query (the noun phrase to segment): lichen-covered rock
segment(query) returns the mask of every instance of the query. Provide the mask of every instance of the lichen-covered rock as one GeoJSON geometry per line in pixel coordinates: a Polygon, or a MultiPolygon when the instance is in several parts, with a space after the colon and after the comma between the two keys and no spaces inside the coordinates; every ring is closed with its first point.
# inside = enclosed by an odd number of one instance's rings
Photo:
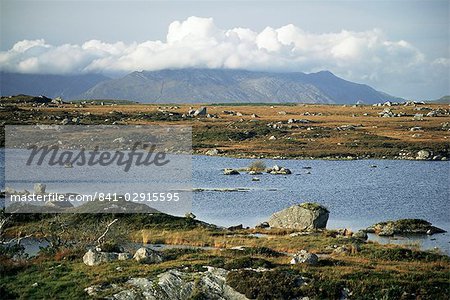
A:
{"type": "Polygon", "coordinates": [[[429,222],[419,219],[400,219],[402,220],[393,221],[381,222],[368,227],[365,231],[369,233],[374,233],[381,236],[391,236],[395,234],[429,234],[442,233],[447,231],[434,226],[429,222]]]}
{"type": "Polygon", "coordinates": [[[367,240],[368,238],[368,236],[366,232],[362,230],[361,230],[357,231],[357,232],[353,234],[353,237],[363,240],[367,240]]]}
{"type": "Polygon", "coordinates": [[[426,150],[421,150],[417,152],[416,159],[419,160],[426,160],[431,158],[432,157],[432,153],[430,151],[426,150]]]}
{"type": "Polygon", "coordinates": [[[272,215],[268,221],[270,227],[279,228],[287,228],[301,230],[309,230],[325,228],[328,220],[329,215],[329,211],[324,207],[318,204],[314,203],[304,203],[292,206],[281,211],[277,212],[272,215]]]}
{"type": "Polygon", "coordinates": [[[310,253],[305,250],[301,250],[295,254],[290,262],[292,264],[302,264],[317,265],[319,260],[317,255],[312,253],[310,253]]]}
{"type": "Polygon", "coordinates": [[[99,264],[113,261],[118,259],[118,253],[106,252],[99,252],[95,250],[90,249],[85,253],[83,257],[83,261],[86,265],[91,266],[99,265],[99,264]]]}
{"type": "Polygon", "coordinates": [[[148,248],[142,247],[141,246],[136,252],[133,257],[136,261],[143,263],[149,263],[147,264],[153,263],[157,263],[162,262],[162,258],[160,254],[158,252],[148,248]]]}
{"type": "Polygon", "coordinates": [[[278,166],[279,165],[276,165],[272,167],[267,169],[266,172],[275,175],[287,175],[292,174],[291,170],[287,168],[278,166]]]}
{"type": "Polygon", "coordinates": [[[208,267],[207,271],[201,272],[182,272],[178,270],[169,270],[159,275],[156,279],[152,280],[147,278],[132,278],[128,280],[122,290],[113,295],[113,299],[150,299],[154,300],[165,299],[181,300],[194,298],[199,295],[206,299],[239,300],[247,299],[245,296],[237,292],[226,283],[226,277],[229,271],[218,268],[208,267]]]}

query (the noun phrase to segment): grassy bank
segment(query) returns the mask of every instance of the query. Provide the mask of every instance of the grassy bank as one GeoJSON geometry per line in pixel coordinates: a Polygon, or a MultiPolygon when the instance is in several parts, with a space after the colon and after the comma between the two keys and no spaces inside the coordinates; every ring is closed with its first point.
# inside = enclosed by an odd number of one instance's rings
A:
{"type": "MultiPolygon", "coordinates": [[[[10,298],[37,299],[86,298],[85,288],[94,284],[122,284],[132,277],[154,278],[166,270],[178,269],[184,272],[202,270],[204,266],[220,267],[231,271],[227,276],[227,284],[250,298],[261,299],[275,298],[286,299],[307,295],[313,299],[337,299],[345,288],[352,293],[352,299],[417,299],[446,299],[450,291],[450,258],[439,253],[364,242],[354,238],[341,236],[337,232],[327,230],[292,236],[292,230],[271,229],[273,230],[254,229],[230,230],[222,229],[187,218],[178,218],[156,214],[151,216],[129,216],[121,218],[109,233],[106,240],[110,243],[159,243],[190,246],[193,248],[160,250],[165,261],[154,264],[141,264],[131,260],[113,262],[91,267],[84,265],[82,259],[85,249],[79,245],[88,245],[104,228],[92,227],[110,220],[111,216],[96,216],[98,223],[88,216],[78,220],[79,226],[72,230],[68,226],[62,238],[78,238],[77,244],[63,245],[53,251],[44,248],[36,258],[11,260],[6,252],[1,254],[1,292],[10,298]],[[291,254],[303,249],[319,255],[319,265],[290,265],[291,254]],[[338,254],[333,250],[340,245],[352,250],[338,254]],[[292,284],[300,278],[309,284],[297,287],[292,284]],[[255,272],[248,268],[266,267],[267,272],[255,272]],[[259,237],[252,235],[259,232],[265,233],[259,237]],[[241,246],[240,250],[230,249],[236,246],[241,246]],[[80,225],[85,233],[80,234],[80,225]],[[213,248],[195,248],[200,246],[213,248]]],[[[17,220],[7,230],[9,235],[37,233],[36,228],[40,228],[41,237],[55,235],[52,225],[56,222],[54,217],[41,219],[17,220]]],[[[116,290],[108,288],[101,296],[110,296],[116,290]]],[[[67,223],[73,218],[81,218],[73,215],[57,222],[67,223]]]]}

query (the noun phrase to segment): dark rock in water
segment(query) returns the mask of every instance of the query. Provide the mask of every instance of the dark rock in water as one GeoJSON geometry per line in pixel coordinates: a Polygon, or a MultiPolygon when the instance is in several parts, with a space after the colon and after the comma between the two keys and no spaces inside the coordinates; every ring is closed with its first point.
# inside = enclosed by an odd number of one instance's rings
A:
{"type": "Polygon", "coordinates": [[[223,174],[226,175],[238,175],[240,174],[237,170],[233,169],[224,169],[223,174]]]}
{"type": "Polygon", "coordinates": [[[433,227],[431,223],[421,219],[400,219],[402,220],[381,222],[368,227],[365,231],[369,233],[374,233],[381,236],[392,236],[395,234],[427,234],[431,235],[437,233],[443,233],[447,231],[434,226],[433,227]]]}
{"type": "Polygon", "coordinates": [[[281,228],[288,228],[300,230],[312,230],[316,229],[325,228],[329,217],[329,212],[326,208],[319,204],[315,203],[304,203],[292,206],[281,211],[274,213],[270,218],[268,222],[270,227],[281,228]]]}

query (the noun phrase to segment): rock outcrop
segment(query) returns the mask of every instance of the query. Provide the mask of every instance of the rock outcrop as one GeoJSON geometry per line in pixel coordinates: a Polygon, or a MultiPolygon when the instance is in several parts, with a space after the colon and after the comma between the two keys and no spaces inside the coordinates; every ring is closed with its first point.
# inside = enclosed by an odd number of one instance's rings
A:
{"type": "Polygon", "coordinates": [[[288,228],[300,230],[311,230],[325,228],[329,217],[329,212],[326,208],[319,204],[313,203],[303,203],[301,204],[292,206],[281,211],[274,213],[270,218],[268,222],[270,227],[279,228],[288,228]]]}
{"type": "Polygon", "coordinates": [[[149,264],[152,263],[157,263],[162,262],[162,258],[160,254],[158,252],[148,248],[142,247],[136,251],[136,252],[133,257],[136,261],[149,264]]]}
{"type": "Polygon", "coordinates": [[[312,253],[310,253],[305,250],[301,250],[295,254],[290,262],[292,264],[302,264],[317,265],[319,260],[317,255],[312,253]]]}
{"type": "Polygon", "coordinates": [[[275,175],[288,175],[292,173],[288,168],[277,166],[279,165],[276,165],[271,168],[269,168],[266,170],[268,174],[269,173],[275,175]]]}
{"type": "Polygon", "coordinates": [[[368,227],[365,231],[369,233],[374,233],[381,236],[392,236],[395,234],[426,234],[431,235],[437,233],[442,233],[447,231],[434,226],[429,222],[419,219],[400,219],[402,220],[393,221],[381,222],[368,227]]]}
{"type": "Polygon", "coordinates": [[[113,299],[121,300],[136,299],[149,299],[156,300],[169,299],[176,300],[193,299],[197,297],[204,299],[241,300],[248,299],[244,295],[237,292],[226,283],[226,277],[229,271],[219,268],[207,267],[207,270],[202,272],[183,272],[173,269],[160,274],[155,279],[145,278],[131,278],[123,285],[114,285],[102,287],[98,286],[93,286],[84,290],[91,296],[97,296],[98,292],[104,291],[108,289],[112,289],[117,292],[113,295],[113,299]]]}
{"type": "Polygon", "coordinates": [[[105,263],[117,260],[123,260],[130,259],[131,255],[128,253],[103,252],[98,251],[94,249],[90,249],[85,253],[83,257],[83,261],[86,265],[90,266],[94,266],[98,265],[102,263],[105,263]]]}
{"type": "Polygon", "coordinates": [[[234,169],[232,169],[226,168],[225,170],[224,168],[223,174],[226,175],[238,175],[240,174],[239,171],[238,171],[234,169]]]}

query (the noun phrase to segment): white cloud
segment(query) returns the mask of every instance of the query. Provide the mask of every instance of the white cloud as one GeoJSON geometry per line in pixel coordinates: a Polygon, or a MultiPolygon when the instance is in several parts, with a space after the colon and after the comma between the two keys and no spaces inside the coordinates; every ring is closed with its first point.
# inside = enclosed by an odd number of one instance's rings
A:
{"type": "Polygon", "coordinates": [[[169,25],[166,41],[149,41],[127,44],[122,42],[108,43],[97,40],[90,40],[81,45],[66,44],[57,46],[48,44],[43,40],[25,40],[17,42],[10,50],[0,52],[0,66],[2,70],[26,73],[44,73],[59,74],[93,72],[118,72],[123,73],[138,70],[152,70],[193,67],[206,68],[239,68],[255,70],[274,70],[312,72],[325,69],[351,80],[373,84],[378,87],[384,85],[388,86],[390,81],[404,77],[406,81],[413,76],[424,75],[425,80],[430,77],[425,74],[438,65],[448,68],[450,58],[435,58],[429,61],[422,52],[406,41],[391,41],[378,29],[360,32],[342,30],[334,33],[318,34],[309,33],[291,24],[276,29],[267,27],[259,33],[247,28],[220,29],[216,27],[212,18],[191,17],[181,22],[177,20],[169,25]]]}

